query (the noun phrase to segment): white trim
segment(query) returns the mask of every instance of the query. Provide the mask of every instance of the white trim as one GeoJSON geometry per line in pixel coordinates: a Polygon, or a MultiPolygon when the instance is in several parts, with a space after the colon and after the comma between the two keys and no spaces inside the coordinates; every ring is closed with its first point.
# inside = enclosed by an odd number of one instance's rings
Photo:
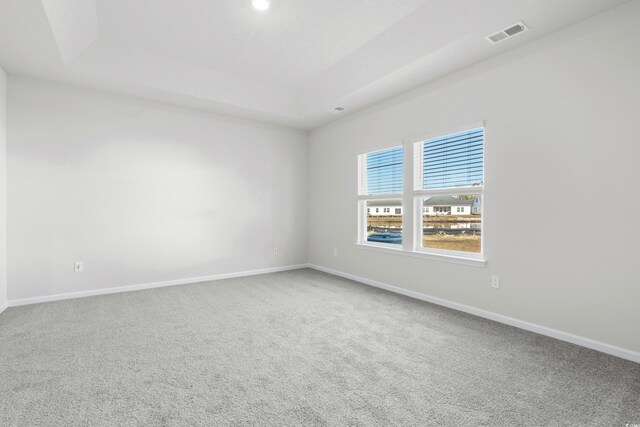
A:
{"type": "Polygon", "coordinates": [[[123,286],[117,287],[75,292],[12,300],[8,300],[8,306],[13,307],[48,302],[102,295],[117,293],[134,291],[172,286],[191,284],[224,279],[242,277],[286,271],[298,269],[307,268],[307,264],[296,265],[237,272],[190,278],[123,286]]]}
{"type": "Polygon", "coordinates": [[[375,287],[456,310],[532,332],[591,349],[635,362],[640,364],[640,352],[615,346],[576,335],[488,311],[436,297],[431,296],[392,285],[361,277],[313,264],[309,264],[307,267],[320,271],[352,280],[375,287]]]}
{"type": "Polygon", "coordinates": [[[402,244],[403,250],[408,251],[412,250],[414,246],[415,231],[406,226],[412,224],[414,220],[414,213],[411,207],[413,202],[412,195],[407,189],[411,189],[415,178],[414,159],[414,151],[411,146],[412,145],[405,142],[403,149],[404,150],[403,163],[403,197],[402,236],[402,244]]]}
{"type": "Polygon", "coordinates": [[[362,243],[366,241],[367,229],[367,214],[366,209],[367,202],[363,200],[357,200],[358,211],[357,216],[357,228],[356,243],[362,243]]]}
{"type": "MultiPolygon", "coordinates": [[[[218,280],[279,272],[306,268],[310,268],[330,274],[341,277],[431,303],[467,313],[560,340],[635,362],[640,364],[640,352],[630,350],[561,331],[455,302],[409,290],[396,286],[350,274],[313,264],[296,265],[239,272],[192,278],[125,286],[114,288],[105,288],[96,290],[76,292],[39,297],[11,300],[0,305],[0,314],[9,307],[13,307],[54,301],[125,292],[179,285],[183,285],[218,280]]],[[[396,252],[404,251],[390,250],[396,252]]]]}
{"type": "Polygon", "coordinates": [[[392,247],[388,244],[375,244],[371,241],[366,243],[356,243],[357,248],[362,249],[371,250],[405,256],[446,262],[477,267],[485,267],[487,263],[485,259],[471,255],[467,256],[458,254],[465,254],[464,252],[456,251],[446,251],[452,254],[446,253],[439,253],[423,251],[409,251],[405,250],[401,247],[392,247]]]}
{"type": "Polygon", "coordinates": [[[432,248],[418,248],[414,253],[415,257],[453,263],[475,266],[476,267],[486,267],[487,261],[481,253],[475,253],[451,250],[443,250],[432,248]]]}
{"type": "Polygon", "coordinates": [[[377,250],[386,253],[401,254],[405,252],[400,244],[386,243],[370,241],[365,240],[363,243],[356,243],[356,247],[360,249],[368,249],[377,250]]]}

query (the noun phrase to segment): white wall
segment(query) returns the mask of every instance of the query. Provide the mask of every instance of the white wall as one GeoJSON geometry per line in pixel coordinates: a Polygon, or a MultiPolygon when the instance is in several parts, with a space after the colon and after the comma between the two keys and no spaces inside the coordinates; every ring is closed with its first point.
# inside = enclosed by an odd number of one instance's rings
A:
{"type": "Polygon", "coordinates": [[[455,74],[312,132],[310,137],[309,220],[309,258],[313,264],[464,304],[631,350],[640,352],[640,272],[637,267],[640,252],[640,227],[628,226],[640,213],[637,170],[640,157],[640,6],[640,2],[633,2],[621,8],[455,74]],[[379,149],[414,135],[463,128],[484,119],[486,126],[486,190],[483,204],[487,268],[481,268],[364,250],[355,247],[357,228],[357,154],[370,149],[379,149]],[[490,274],[501,275],[501,290],[490,288],[490,274]],[[626,214],[612,213],[609,201],[625,205],[626,214]],[[321,206],[335,206],[335,210],[321,210],[321,206]],[[339,257],[333,257],[333,248],[338,248],[339,257]]]}
{"type": "Polygon", "coordinates": [[[0,312],[7,301],[7,261],[6,206],[6,90],[7,76],[1,67],[0,69],[0,312]]]}
{"type": "Polygon", "coordinates": [[[306,133],[276,127],[33,80],[10,76],[8,88],[8,268],[9,300],[161,281],[189,278],[305,263],[307,258],[307,210],[306,133]],[[84,272],[73,271],[74,261],[84,262],[84,272]],[[279,247],[279,255],[273,255],[273,246],[279,247]]]}

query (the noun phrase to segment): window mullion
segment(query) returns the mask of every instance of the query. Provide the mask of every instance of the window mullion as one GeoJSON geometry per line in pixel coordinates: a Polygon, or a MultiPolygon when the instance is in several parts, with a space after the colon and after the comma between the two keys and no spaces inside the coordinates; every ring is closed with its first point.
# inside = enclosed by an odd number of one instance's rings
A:
{"type": "Polygon", "coordinates": [[[414,233],[413,220],[414,216],[413,199],[412,191],[414,187],[415,178],[414,167],[414,156],[413,143],[405,141],[404,144],[404,162],[403,191],[403,217],[402,221],[403,225],[403,230],[402,237],[403,241],[402,245],[404,250],[410,251],[414,250],[414,233]]]}

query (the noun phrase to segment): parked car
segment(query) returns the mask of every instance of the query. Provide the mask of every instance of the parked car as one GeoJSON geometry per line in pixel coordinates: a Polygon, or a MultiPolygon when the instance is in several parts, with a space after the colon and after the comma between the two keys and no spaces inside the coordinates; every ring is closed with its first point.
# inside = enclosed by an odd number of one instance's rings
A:
{"type": "Polygon", "coordinates": [[[402,244],[402,234],[393,232],[383,232],[381,233],[374,233],[368,236],[367,241],[374,242],[386,243],[397,244],[402,244]]]}

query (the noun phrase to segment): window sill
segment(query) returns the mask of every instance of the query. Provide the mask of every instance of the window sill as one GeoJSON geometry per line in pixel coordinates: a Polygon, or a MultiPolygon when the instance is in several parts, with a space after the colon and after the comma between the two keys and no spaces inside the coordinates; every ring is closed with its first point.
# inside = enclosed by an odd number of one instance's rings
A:
{"type": "Polygon", "coordinates": [[[386,253],[411,257],[452,263],[480,267],[486,267],[487,261],[481,258],[468,257],[456,255],[448,255],[435,253],[412,251],[407,251],[401,248],[396,248],[379,245],[359,243],[355,243],[358,249],[371,250],[386,253]]]}

